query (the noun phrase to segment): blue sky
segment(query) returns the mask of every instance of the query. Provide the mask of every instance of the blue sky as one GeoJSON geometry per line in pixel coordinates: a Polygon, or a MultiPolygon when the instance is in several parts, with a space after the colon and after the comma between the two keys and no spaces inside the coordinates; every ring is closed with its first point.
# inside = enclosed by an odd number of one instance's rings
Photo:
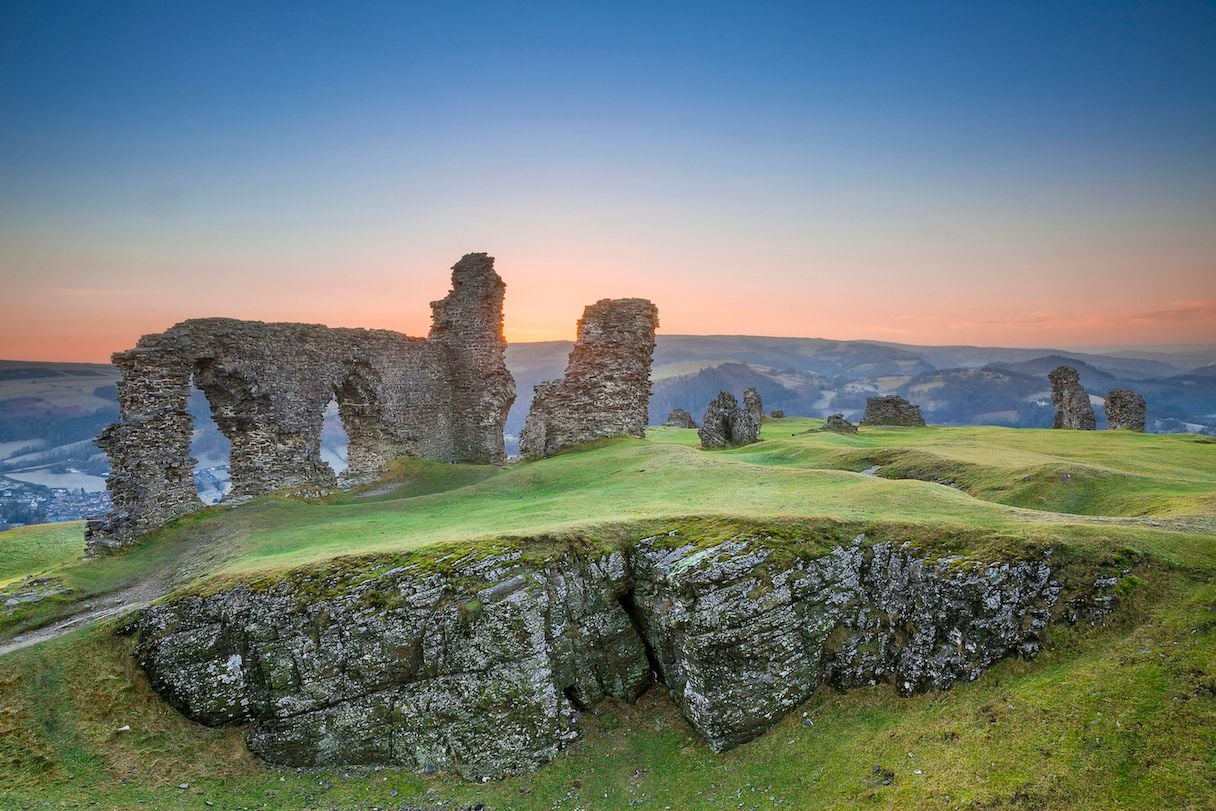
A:
{"type": "Polygon", "coordinates": [[[81,3],[0,1],[0,266],[8,291],[0,355],[97,358],[179,318],[216,314],[425,330],[426,302],[444,293],[446,267],[468,250],[491,251],[508,283],[508,335],[520,339],[568,336],[582,304],[606,295],[649,295],[659,303],[667,332],[740,332],[951,343],[1058,345],[1216,341],[1216,8],[1213,3],[743,3],[731,4],[81,3]]]}

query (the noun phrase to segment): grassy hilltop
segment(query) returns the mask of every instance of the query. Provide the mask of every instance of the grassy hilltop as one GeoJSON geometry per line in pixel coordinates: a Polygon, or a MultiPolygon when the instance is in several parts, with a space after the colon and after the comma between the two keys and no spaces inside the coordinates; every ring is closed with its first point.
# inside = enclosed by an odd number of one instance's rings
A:
{"type": "Polygon", "coordinates": [[[481,802],[492,808],[794,808],[836,806],[1212,807],[1216,799],[1216,440],[1196,436],[987,428],[869,429],[854,437],[818,432],[818,420],[767,420],[760,444],[730,451],[703,453],[692,430],[653,429],[646,440],[614,440],[543,461],[500,468],[403,461],[379,486],[310,502],[272,495],[238,507],[210,509],[175,522],[122,556],[85,562],[80,524],[31,527],[0,534],[0,592],[42,591],[44,599],[0,609],[0,640],[121,594],[144,599],[174,589],[209,591],[239,582],[267,581],[287,571],[388,562],[404,557],[440,560],[454,550],[526,536],[545,542],[609,543],[675,528],[687,538],[719,539],[743,527],[828,546],[857,532],[984,559],[1051,544],[1064,561],[1111,563],[1135,569],[1138,580],[1107,627],[1056,630],[1047,651],[1034,661],[1009,660],[952,691],[901,699],[886,685],[839,694],[825,687],[801,710],[752,743],[717,756],[698,740],[658,688],[633,707],[605,703],[584,721],[586,735],[536,775],[481,785],[393,770],[277,770],[264,767],[244,750],[239,730],[211,730],[191,724],[155,696],[127,653],[129,643],[104,624],[0,656],[0,808],[97,803],[103,807],[274,807],[360,808],[481,802]]]}

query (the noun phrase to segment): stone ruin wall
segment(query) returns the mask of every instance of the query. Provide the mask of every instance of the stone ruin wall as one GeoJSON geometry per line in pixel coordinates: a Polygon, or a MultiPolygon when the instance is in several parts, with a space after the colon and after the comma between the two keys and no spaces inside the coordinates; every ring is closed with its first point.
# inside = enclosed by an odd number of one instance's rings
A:
{"type": "Polygon", "coordinates": [[[731,392],[722,391],[710,402],[704,414],[698,433],[703,448],[714,449],[744,446],[759,441],[760,430],[763,418],[763,406],[761,398],[756,389],[750,387],[744,390],[742,408],[731,392]]]}
{"type": "Polygon", "coordinates": [[[452,462],[503,463],[503,425],[516,391],[506,364],[501,312],[505,287],[486,254],[467,254],[452,268],[452,292],[433,304],[433,326],[428,339],[412,338],[395,332],[287,323],[273,324],[217,318],[187,320],[162,333],[143,336],[135,348],[113,356],[122,376],[119,385],[120,420],[104,430],[96,443],[111,457],[112,471],[107,483],[114,507],[107,516],[89,521],[86,544],[90,553],[119,548],[174,518],[203,507],[196,493],[190,449],[193,420],[186,407],[192,380],[208,397],[218,428],[231,441],[232,500],[285,488],[326,488],[337,484],[331,468],[320,458],[320,437],[325,407],[335,397],[350,443],[345,481],[374,479],[392,458],[405,454],[452,462]]]}
{"type": "Polygon", "coordinates": [[[1064,428],[1080,430],[1095,430],[1096,422],[1093,409],[1088,395],[1080,382],[1079,374],[1075,368],[1061,365],[1049,374],[1052,387],[1052,399],[1054,410],[1053,428],[1064,428]]]}
{"type": "Polygon", "coordinates": [[[926,425],[919,406],[901,397],[893,396],[872,397],[867,398],[865,411],[860,426],[895,426],[922,427],[926,425]]]}
{"type": "Polygon", "coordinates": [[[576,340],[563,379],[539,384],[520,439],[520,455],[529,458],[544,458],[575,444],[612,436],[643,437],[648,417],[651,366],[659,313],[653,303],[644,299],[604,299],[587,307],[578,323],[576,340]]]}
{"type": "Polygon", "coordinates": [[[1105,400],[1105,408],[1107,419],[1107,426],[1109,430],[1128,430],[1136,432],[1144,432],[1146,424],[1146,412],[1144,398],[1135,391],[1120,388],[1110,391],[1105,400]]]}

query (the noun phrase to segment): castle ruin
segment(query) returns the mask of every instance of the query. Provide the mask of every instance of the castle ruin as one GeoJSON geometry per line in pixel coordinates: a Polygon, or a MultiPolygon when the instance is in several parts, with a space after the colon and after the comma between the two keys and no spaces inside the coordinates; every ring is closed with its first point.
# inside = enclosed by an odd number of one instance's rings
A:
{"type": "Polygon", "coordinates": [[[717,449],[743,446],[759,441],[763,412],[762,400],[756,389],[748,387],[744,392],[742,408],[731,392],[722,391],[711,401],[705,412],[698,433],[703,449],[717,449]]]}
{"type": "Polygon", "coordinates": [[[1128,430],[1136,432],[1144,432],[1146,423],[1145,399],[1135,391],[1124,388],[1118,388],[1109,392],[1105,400],[1105,408],[1108,426],[1108,430],[1128,430]]]}
{"type": "Polygon", "coordinates": [[[1095,430],[1096,424],[1094,412],[1087,393],[1081,384],[1079,374],[1075,368],[1068,366],[1059,366],[1048,375],[1052,385],[1052,399],[1054,410],[1053,428],[1063,428],[1081,430],[1095,430]]]}
{"type": "Polygon", "coordinates": [[[596,439],[615,436],[643,437],[648,416],[651,365],[659,313],[653,303],[644,298],[604,299],[586,307],[577,327],[577,337],[563,378],[536,385],[533,402],[520,438],[520,454],[528,458],[548,457],[567,447],[596,439]]]}
{"type": "Polygon", "coordinates": [[[465,255],[452,269],[452,289],[444,299],[432,303],[433,323],[426,340],[388,331],[214,318],[186,320],[161,333],[143,336],[135,348],[112,356],[119,371],[120,421],[106,428],[96,443],[111,457],[112,471],[107,483],[113,506],[109,515],[89,521],[86,544],[90,554],[120,548],[171,520],[204,506],[196,494],[190,445],[193,422],[186,405],[192,381],[206,395],[220,431],[231,441],[231,499],[239,500],[282,488],[326,488],[337,484],[332,469],[319,457],[324,408],[335,397],[349,440],[347,480],[374,479],[392,458],[405,454],[452,462],[499,463],[505,460],[503,424],[515,396],[515,383],[506,366],[502,323],[505,286],[486,253],[465,255]]]}
{"type": "Polygon", "coordinates": [[[891,395],[867,398],[865,412],[859,424],[863,426],[889,426],[926,427],[919,405],[912,403],[901,396],[891,395]]]}

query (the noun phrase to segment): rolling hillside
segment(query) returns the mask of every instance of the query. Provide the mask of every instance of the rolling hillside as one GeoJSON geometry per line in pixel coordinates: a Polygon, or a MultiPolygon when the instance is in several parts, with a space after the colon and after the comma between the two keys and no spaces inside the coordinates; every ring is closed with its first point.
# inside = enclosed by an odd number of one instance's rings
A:
{"type": "Polygon", "coordinates": [[[363,566],[438,565],[473,550],[511,544],[595,546],[670,530],[711,544],[745,529],[816,549],[862,532],[956,559],[997,560],[1026,548],[1050,547],[1061,565],[1126,571],[1115,614],[1101,627],[1060,628],[1036,660],[1009,659],[970,683],[904,699],[889,684],[837,692],[825,687],[768,733],[737,749],[716,755],[692,732],[661,688],[654,687],[634,705],[606,701],[582,716],[583,737],[533,775],[483,784],[395,769],[278,769],[258,763],[244,749],[240,730],[192,725],[155,695],[127,652],[131,643],[107,623],[0,655],[0,792],[21,807],[34,803],[241,807],[267,800],[302,808],[462,804],[508,809],[564,807],[743,808],[888,806],[1205,807],[1216,799],[1216,672],[1216,444],[1204,437],[1020,430],[980,427],[870,430],[852,437],[820,432],[815,419],[766,420],[760,444],[725,452],[701,452],[691,430],[654,429],[647,440],[613,440],[537,462],[498,468],[405,461],[381,484],[311,502],[270,495],[238,507],[209,509],[164,528],[125,555],[82,562],[79,524],[24,528],[0,535],[0,603],[0,641],[78,611],[102,611],[110,596],[147,600],[169,591],[205,594],[246,583],[260,589],[285,577],[309,579],[363,566]]]}
{"type": "MultiPolygon", "coordinates": [[[[1049,427],[1052,415],[1046,373],[1062,363],[1076,366],[1095,403],[1102,426],[1101,396],[1115,387],[1133,388],[1146,396],[1150,431],[1216,434],[1216,376],[1209,373],[1214,352],[1146,353],[1140,356],[976,347],[926,347],[873,342],[731,336],[660,336],[654,361],[650,422],[661,425],[672,408],[685,408],[699,420],[708,401],[719,391],[757,387],[768,409],[782,409],[786,414],[821,417],[838,411],[855,420],[863,413],[866,396],[896,393],[918,402],[931,424],[1049,427]]],[[[108,365],[33,363],[0,360],[0,485],[0,527],[44,520],[70,520],[105,511],[104,478],[109,464],[89,440],[115,417],[115,370],[108,365]]],[[[510,344],[506,359],[517,381],[518,397],[506,423],[508,452],[515,452],[535,384],[562,376],[570,346],[568,342],[510,344]]],[[[228,443],[216,430],[205,398],[196,390],[189,403],[197,424],[193,448],[199,492],[210,503],[226,491],[228,443]]],[[[332,403],[323,432],[322,455],[339,473],[345,466],[345,434],[332,403]]]]}

